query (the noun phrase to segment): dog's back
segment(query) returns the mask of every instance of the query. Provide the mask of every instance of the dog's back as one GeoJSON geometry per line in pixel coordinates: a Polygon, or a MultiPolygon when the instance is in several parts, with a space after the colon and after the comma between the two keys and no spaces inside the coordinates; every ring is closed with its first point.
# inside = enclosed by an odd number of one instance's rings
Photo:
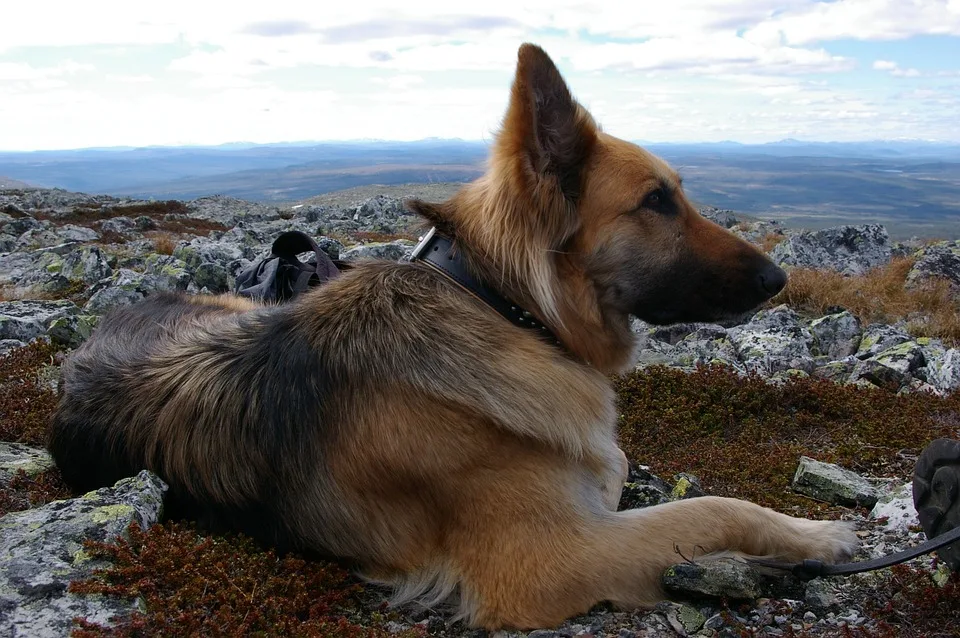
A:
{"type": "Polygon", "coordinates": [[[304,478],[302,450],[316,445],[324,408],[320,388],[324,387],[322,358],[314,357],[292,318],[279,307],[259,307],[245,300],[159,293],[135,305],[114,310],[104,318],[93,337],[74,352],[63,365],[60,385],[61,399],[50,429],[49,449],[69,486],[82,491],[109,485],[146,467],[159,472],[172,483],[168,502],[173,514],[194,518],[214,529],[240,529],[269,542],[286,545],[292,537],[281,525],[279,489],[296,489],[292,477],[304,478]]]}

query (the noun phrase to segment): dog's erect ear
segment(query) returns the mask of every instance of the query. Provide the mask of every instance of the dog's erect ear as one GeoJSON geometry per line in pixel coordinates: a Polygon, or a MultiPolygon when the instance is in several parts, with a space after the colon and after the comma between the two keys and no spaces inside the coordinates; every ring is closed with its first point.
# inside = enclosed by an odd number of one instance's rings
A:
{"type": "Polygon", "coordinates": [[[404,199],[404,206],[413,213],[423,218],[428,224],[433,226],[442,233],[452,235],[453,231],[452,221],[443,204],[429,203],[418,198],[404,199]]]}
{"type": "Polygon", "coordinates": [[[596,129],[591,117],[575,101],[557,67],[543,49],[533,44],[525,43],[519,49],[516,73],[503,132],[522,145],[536,174],[556,177],[560,189],[568,199],[575,201],[579,197],[582,167],[596,138],[596,129]]]}

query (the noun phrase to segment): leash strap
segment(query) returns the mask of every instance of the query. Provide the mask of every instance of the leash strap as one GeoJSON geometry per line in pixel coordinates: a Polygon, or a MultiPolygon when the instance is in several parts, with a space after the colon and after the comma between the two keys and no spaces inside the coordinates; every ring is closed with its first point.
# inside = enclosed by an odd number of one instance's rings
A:
{"type": "Polygon", "coordinates": [[[414,249],[410,261],[422,261],[448,277],[481,300],[518,327],[536,331],[540,337],[557,346],[562,346],[561,342],[548,327],[540,322],[528,311],[506,299],[501,295],[484,284],[471,274],[456,247],[453,240],[431,228],[414,249]]]}
{"type": "Polygon", "coordinates": [[[949,545],[960,540],[960,526],[910,549],[866,561],[836,565],[826,564],[819,560],[809,559],[794,564],[771,561],[760,559],[748,559],[748,562],[761,566],[790,572],[796,577],[805,581],[824,576],[842,576],[879,569],[899,564],[949,545]]]}

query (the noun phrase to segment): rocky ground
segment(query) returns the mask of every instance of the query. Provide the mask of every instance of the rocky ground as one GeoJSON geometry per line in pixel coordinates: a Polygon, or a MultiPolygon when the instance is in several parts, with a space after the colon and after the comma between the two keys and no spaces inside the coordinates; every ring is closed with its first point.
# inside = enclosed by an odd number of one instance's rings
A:
{"type": "MultiPolygon", "coordinates": [[[[232,290],[238,273],[268,253],[274,237],[295,228],[316,237],[331,257],[349,261],[370,257],[398,260],[409,258],[419,223],[395,197],[352,193],[273,208],[217,195],[186,202],[142,202],[53,190],[7,188],[0,191],[0,351],[12,356],[41,341],[60,352],[28,383],[55,388],[57,361],[91,334],[104,312],[165,289],[205,294],[232,290]]],[[[715,365],[742,377],[758,376],[775,386],[800,378],[822,379],[864,390],[951,397],[960,390],[960,353],[954,340],[917,334],[913,315],[894,323],[866,322],[842,306],[814,316],[782,303],[773,303],[752,315],[721,324],[685,324],[657,328],[635,320],[634,327],[641,340],[638,370],[662,366],[691,373],[703,365],[715,365]]],[[[0,520],[0,633],[19,635],[66,635],[76,615],[94,622],[117,623],[141,602],[74,593],[68,584],[86,577],[104,562],[84,553],[82,539],[106,540],[135,522],[146,528],[163,517],[159,506],[165,486],[157,477],[145,472],[106,490],[72,499],[12,505],[0,520]]],[[[791,578],[764,577],[741,564],[722,563],[709,567],[678,559],[679,566],[665,576],[665,585],[685,602],[660,605],[654,612],[626,614],[600,609],[557,628],[531,632],[530,636],[579,636],[895,635],[866,610],[864,590],[877,591],[877,574],[804,583],[791,578]]],[[[918,289],[937,280],[960,299],[960,241],[891,243],[882,225],[847,226],[812,232],[787,230],[773,222],[740,217],[730,211],[703,208],[702,213],[767,250],[785,268],[830,270],[848,277],[860,276],[903,256],[911,259],[904,287],[918,289]]],[[[791,490],[835,505],[838,515],[857,522],[863,543],[858,560],[878,556],[921,542],[907,476],[861,476],[814,459],[799,459],[791,490]]],[[[638,507],[703,494],[695,476],[657,477],[637,464],[626,485],[622,507],[638,507]]],[[[0,443],[0,483],[17,503],[15,484],[51,471],[50,459],[34,446],[0,443]]],[[[413,631],[445,636],[472,634],[432,613],[407,609],[376,626],[387,632],[413,631]]],[[[954,586],[944,567],[927,557],[912,562],[915,569],[929,571],[930,581],[954,586]]],[[[960,437],[960,415],[953,415],[956,425],[951,436],[960,437]]],[[[957,627],[945,627],[940,635],[960,635],[957,627]]],[[[376,592],[371,589],[369,605],[377,606],[376,592]]]]}

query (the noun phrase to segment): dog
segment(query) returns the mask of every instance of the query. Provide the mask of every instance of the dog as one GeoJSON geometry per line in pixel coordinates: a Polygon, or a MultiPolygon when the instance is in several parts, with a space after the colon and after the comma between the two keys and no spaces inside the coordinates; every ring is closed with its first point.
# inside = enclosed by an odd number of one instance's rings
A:
{"type": "Polygon", "coordinates": [[[49,448],[66,481],[77,490],[93,489],[149,468],[170,485],[169,506],[213,528],[241,531],[271,545],[348,560],[364,578],[392,585],[395,603],[453,601],[455,618],[487,630],[551,627],[604,601],[624,609],[645,608],[667,598],[660,577],[681,555],[841,560],[854,552],[856,537],[848,523],[794,518],[742,500],[705,496],[637,510],[616,511],[629,463],[617,444],[615,398],[610,377],[630,370],[636,350],[631,315],[655,324],[717,320],[753,309],[781,291],[787,275],[754,246],[699,215],[683,192],[680,177],[668,164],[638,146],[606,133],[574,96],[546,51],[528,42],[520,47],[509,102],[483,175],[440,204],[413,199],[407,204],[445,244],[432,248],[461,269],[453,274],[425,258],[401,262],[367,261],[284,304],[266,304],[227,295],[158,294],[111,313],[63,365],[61,398],[51,424],[49,448]]]}

